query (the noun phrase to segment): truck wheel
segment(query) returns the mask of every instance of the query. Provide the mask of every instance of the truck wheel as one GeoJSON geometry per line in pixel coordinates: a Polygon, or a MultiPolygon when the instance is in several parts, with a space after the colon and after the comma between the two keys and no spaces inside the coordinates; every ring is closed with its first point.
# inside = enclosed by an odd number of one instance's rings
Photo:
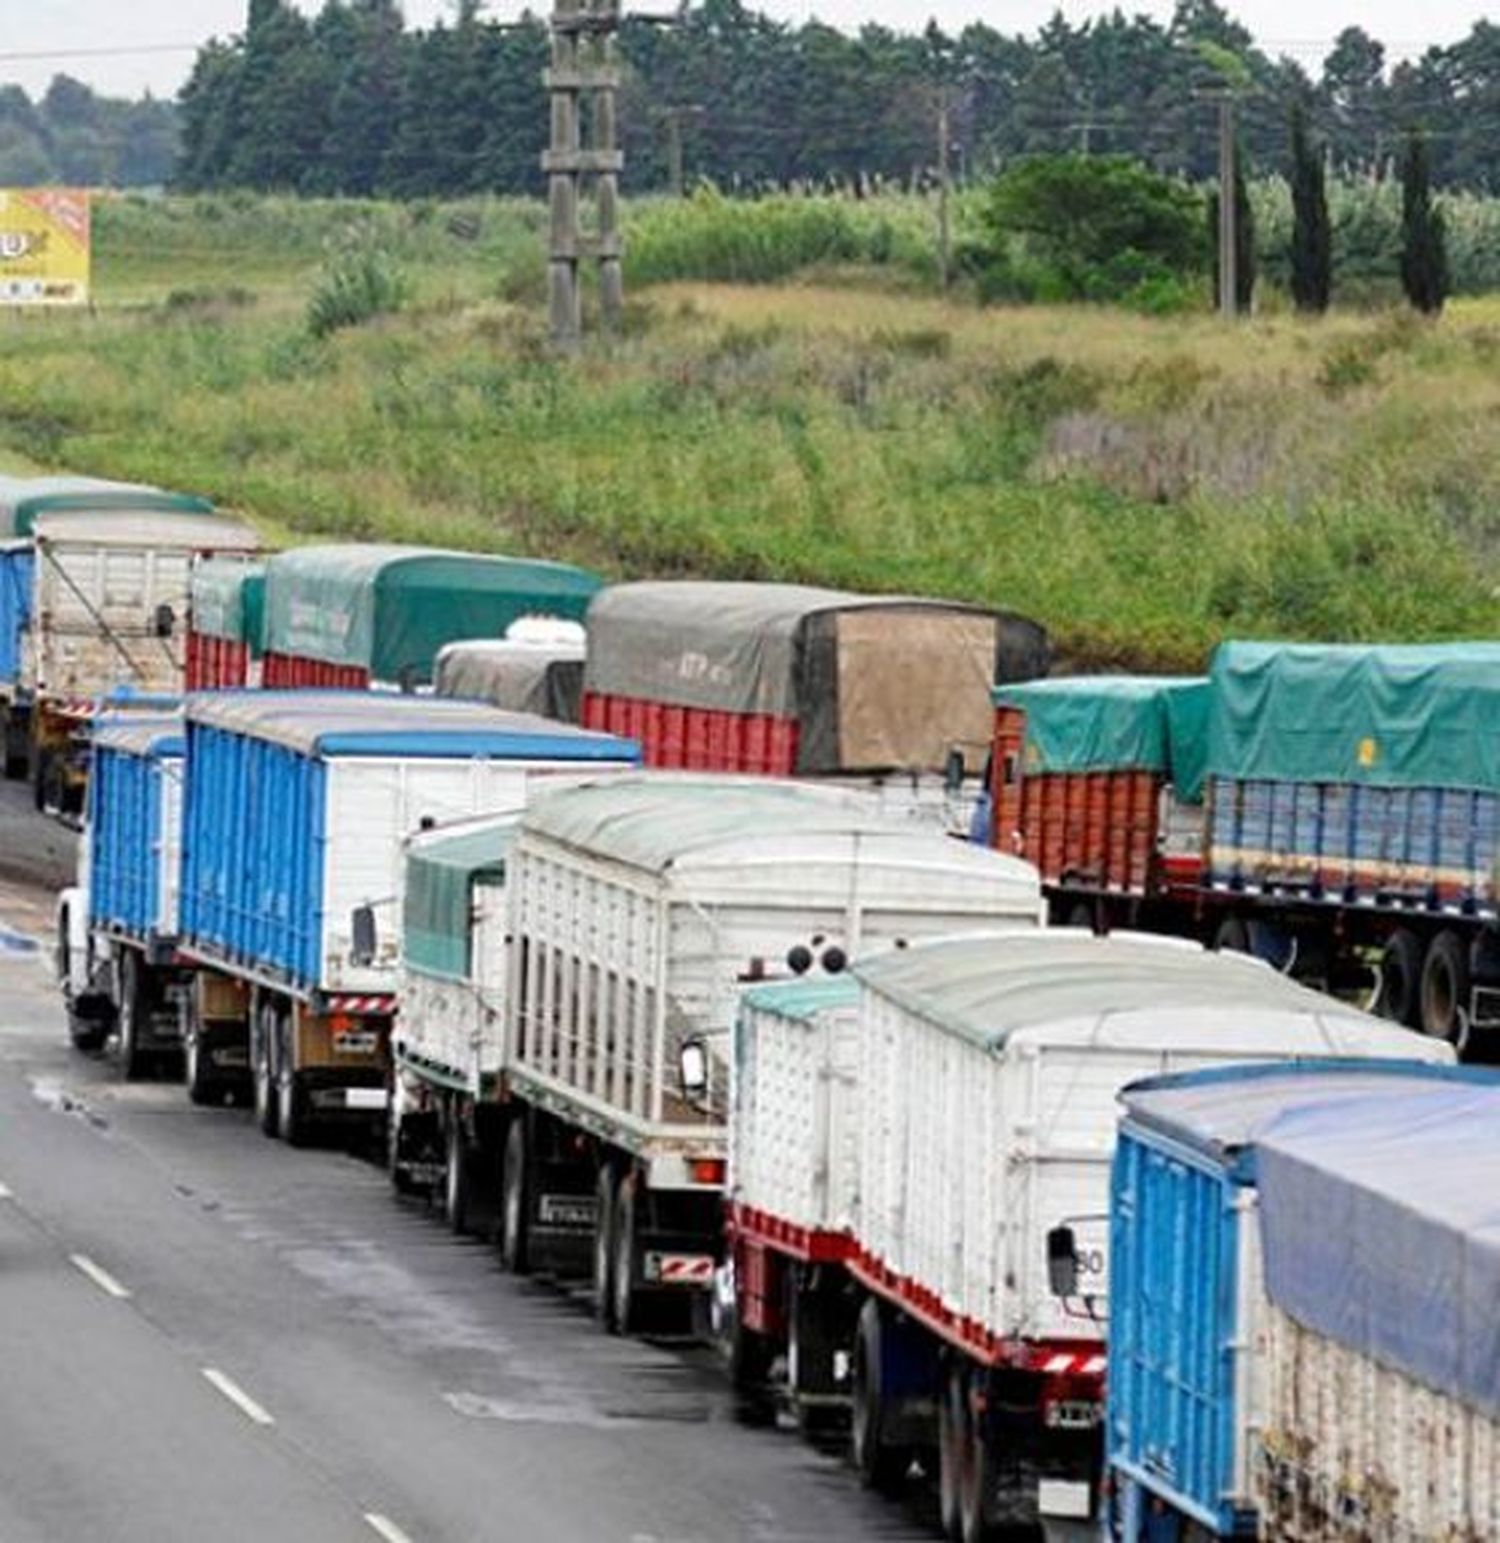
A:
{"type": "Polygon", "coordinates": [[[1443,931],[1431,942],[1422,968],[1420,994],[1421,1027],[1425,1035],[1450,1042],[1462,1052],[1467,1034],[1467,1016],[1470,993],[1470,974],[1469,951],[1463,940],[1453,931],[1443,931]]]}
{"type": "Polygon", "coordinates": [[[1385,945],[1381,962],[1381,984],[1378,1008],[1380,1015],[1394,1022],[1413,1028],[1421,1027],[1423,963],[1423,944],[1419,936],[1410,929],[1400,928],[1391,934],[1385,945]]]}
{"type": "Polygon", "coordinates": [[[1252,950],[1249,927],[1243,918],[1231,915],[1222,919],[1216,930],[1212,947],[1214,951],[1248,953],[1252,950]]]}
{"type": "Polygon", "coordinates": [[[613,1332],[623,1335],[635,1332],[640,1314],[638,1227],[639,1175],[633,1168],[622,1173],[616,1190],[613,1207],[613,1263],[612,1268],[613,1332]]]}
{"type": "Polygon", "coordinates": [[[301,1147],[308,1143],[311,1123],[304,1090],[296,1070],[292,1041],[293,1027],[292,1012],[276,1013],[276,1086],[277,1122],[281,1138],[290,1146],[301,1147]]]}
{"type": "Polygon", "coordinates": [[[126,1081],[140,1080],[144,1070],[145,1056],[140,1047],[141,1019],[144,1007],[145,988],[139,959],[134,950],[126,949],[119,962],[119,1009],[118,1030],[121,1073],[126,1081]]]}
{"type": "Polygon", "coordinates": [[[77,1051],[88,1053],[96,1053],[102,1049],[108,1036],[108,1025],[106,1020],[82,1016],[69,1004],[67,1015],[70,1042],[77,1051]]]}
{"type": "Polygon", "coordinates": [[[505,1268],[516,1274],[525,1274],[529,1269],[529,1159],[524,1118],[519,1116],[512,1119],[507,1132],[502,1177],[502,1192],[500,1226],[500,1256],[505,1268]]]}
{"type": "Polygon", "coordinates": [[[958,1490],[959,1516],[958,1543],[989,1543],[996,1535],[994,1509],[991,1500],[992,1482],[992,1461],[982,1419],[973,1408],[965,1389],[963,1415],[963,1438],[959,1457],[958,1490]]]}
{"type": "Polygon", "coordinates": [[[423,1193],[423,1187],[412,1179],[407,1159],[404,1111],[400,1106],[397,1094],[393,1089],[386,1131],[386,1153],[387,1169],[395,1194],[402,1196],[413,1196],[423,1193]]]}
{"type": "Polygon", "coordinates": [[[194,1021],[187,1024],[184,1040],[184,1065],[186,1086],[190,1101],[197,1106],[208,1106],[218,1103],[222,1097],[222,1086],[212,1074],[212,1062],[201,1045],[200,1026],[194,1021]]]}
{"type": "Polygon", "coordinates": [[[456,1109],[449,1111],[444,1191],[444,1217],[450,1229],[457,1235],[467,1234],[470,1230],[472,1155],[464,1134],[458,1113],[456,1109]]]}
{"type": "Polygon", "coordinates": [[[945,1368],[938,1412],[939,1524],[942,1535],[953,1543],[960,1543],[962,1522],[961,1499],[962,1476],[968,1438],[968,1412],[966,1379],[961,1365],[953,1362],[945,1368]]]}
{"type": "Polygon", "coordinates": [[[50,774],[51,752],[44,749],[38,749],[30,767],[32,788],[33,805],[36,812],[46,812],[46,784],[50,774]]]}
{"type": "Polygon", "coordinates": [[[616,1186],[615,1171],[609,1163],[602,1163],[596,1175],[596,1201],[593,1260],[594,1313],[597,1322],[608,1333],[617,1332],[614,1317],[614,1229],[616,1186]]]}
{"type": "Polygon", "coordinates": [[[275,1067],[276,1012],[273,1005],[263,1001],[256,1008],[252,1022],[251,1053],[254,1104],[256,1124],[265,1136],[275,1138],[278,1128],[278,1102],[276,1096],[275,1067]]]}
{"type": "Polygon", "coordinates": [[[902,1488],[911,1462],[910,1450],[886,1444],[884,1434],[886,1410],[882,1379],[884,1321],[879,1304],[873,1297],[866,1300],[859,1314],[851,1364],[851,1444],[853,1460],[863,1485],[883,1494],[894,1494],[902,1488]]]}

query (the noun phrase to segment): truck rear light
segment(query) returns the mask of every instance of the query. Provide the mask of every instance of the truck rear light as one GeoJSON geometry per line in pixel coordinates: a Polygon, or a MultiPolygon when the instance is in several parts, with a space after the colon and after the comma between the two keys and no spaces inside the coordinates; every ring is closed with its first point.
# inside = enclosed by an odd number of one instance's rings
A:
{"type": "Polygon", "coordinates": [[[688,1166],[690,1178],[693,1183],[708,1186],[722,1187],[726,1178],[726,1163],[723,1159],[713,1158],[690,1159],[688,1166]]]}

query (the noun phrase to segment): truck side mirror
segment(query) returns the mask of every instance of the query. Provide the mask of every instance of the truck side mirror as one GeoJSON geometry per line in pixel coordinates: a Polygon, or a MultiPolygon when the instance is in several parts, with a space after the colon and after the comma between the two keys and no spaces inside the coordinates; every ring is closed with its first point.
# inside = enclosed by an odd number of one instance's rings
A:
{"type": "Polygon", "coordinates": [[[1078,1260],[1075,1234],[1071,1226],[1062,1225],[1048,1231],[1046,1242],[1049,1288],[1053,1296],[1064,1298],[1076,1296],[1078,1280],[1078,1260]]]}
{"type": "Polygon", "coordinates": [[[944,771],[944,784],[946,792],[950,795],[957,795],[963,788],[966,772],[965,758],[962,750],[956,747],[948,751],[944,771]]]}
{"type": "Polygon", "coordinates": [[[694,1037],[683,1041],[679,1051],[679,1067],[683,1096],[689,1103],[695,1103],[704,1098],[709,1089],[709,1072],[707,1046],[701,1038],[694,1037]]]}
{"type": "Polygon", "coordinates": [[[154,632],[156,637],[163,640],[171,638],[175,633],[176,619],[174,608],[168,603],[163,602],[157,606],[154,615],[154,632]]]}
{"type": "Polygon", "coordinates": [[[374,907],[366,904],[358,907],[351,913],[351,961],[357,965],[367,966],[374,962],[378,949],[378,931],[374,907]]]}

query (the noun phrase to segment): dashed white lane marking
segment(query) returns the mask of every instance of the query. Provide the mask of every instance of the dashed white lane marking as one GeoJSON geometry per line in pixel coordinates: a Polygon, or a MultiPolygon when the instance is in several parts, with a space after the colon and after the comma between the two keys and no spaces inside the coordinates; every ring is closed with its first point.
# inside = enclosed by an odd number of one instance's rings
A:
{"type": "Polygon", "coordinates": [[[72,1264],[105,1293],[114,1299],[129,1299],[131,1292],[108,1272],[88,1257],[81,1254],[69,1255],[72,1264]]]}
{"type": "Polygon", "coordinates": [[[203,1377],[255,1424],[263,1426],[274,1425],[274,1420],[269,1412],[252,1398],[230,1378],[217,1368],[207,1367],[202,1369],[203,1377]]]}
{"type": "Polygon", "coordinates": [[[3,1183],[0,1183],[0,1201],[7,1200],[14,1198],[12,1190],[3,1183]]]}
{"type": "Polygon", "coordinates": [[[370,1512],[364,1514],[364,1519],[374,1532],[388,1543],[413,1543],[407,1534],[386,1517],[378,1513],[370,1512]]]}

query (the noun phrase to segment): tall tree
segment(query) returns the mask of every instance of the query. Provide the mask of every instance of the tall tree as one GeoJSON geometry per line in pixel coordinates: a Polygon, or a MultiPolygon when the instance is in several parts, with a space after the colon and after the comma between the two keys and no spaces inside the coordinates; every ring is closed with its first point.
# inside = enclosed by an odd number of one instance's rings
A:
{"type": "Polygon", "coordinates": [[[1408,132],[1402,165],[1403,237],[1401,272],[1403,287],[1412,306],[1423,313],[1434,315],[1441,311],[1450,290],[1443,214],[1433,200],[1426,136],[1414,128],[1408,132]]]}
{"type": "Polygon", "coordinates": [[[1305,109],[1299,100],[1293,104],[1291,116],[1291,163],[1289,175],[1293,207],[1293,226],[1291,242],[1291,286],[1294,302],[1301,312],[1320,314],[1327,310],[1331,297],[1332,244],[1323,156],[1310,140],[1305,109]]]}
{"type": "Polygon", "coordinates": [[[1386,139],[1385,47],[1356,25],[1343,29],[1324,63],[1319,93],[1328,121],[1334,159],[1343,170],[1355,172],[1379,171],[1387,153],[1394,147],[1386,139]]]}

